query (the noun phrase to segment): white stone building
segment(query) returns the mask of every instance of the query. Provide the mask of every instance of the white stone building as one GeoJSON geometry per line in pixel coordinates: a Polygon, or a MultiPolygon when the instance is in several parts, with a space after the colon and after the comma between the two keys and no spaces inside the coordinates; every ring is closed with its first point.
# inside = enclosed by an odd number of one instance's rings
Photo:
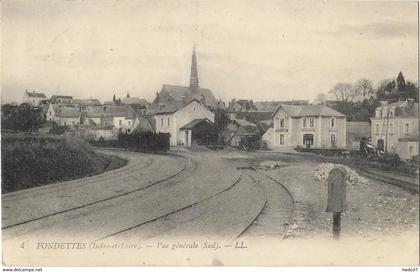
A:
{"type": "Polygon", "coordinates": [[[418,154],[418,103],[415,103],[413,99],[388,104],[382,101],[382,105],[377,108],[376,107],[375,116],[371,118],[371,131],[372,143],[384,151],[398,154],[401,159],[409,159],[418,154]]]}
{"type": "Polygon", "coordinates": [[[192,140],[193,136],[190,130],[181,129],[181,128],[194,120],[199,119],[207,119],[213,123],[214,121],[214,113],[205,105],[197,100],[193,99],[188,103],[183,105],[183,104],[172,103],[163,109],[155,113],[154,117],[156,124],[156,132],[169,133],[171,134],[170,143],[172,146],[181,145],[189,146],[192,144],[192,140]]]}
{"type": "Polygon", "coordinates": [[[326,106],[320,105],[287,105],[283,104],[274,112],[273,117],[274,126],[272,131],[268,130],[262,139],[268,139],[267,135],[271,135],[271,142],[266,143],[273,148],[278,147],[284,147],[309,146],[313,148],[346,148],[346,116],[326,106]]]}

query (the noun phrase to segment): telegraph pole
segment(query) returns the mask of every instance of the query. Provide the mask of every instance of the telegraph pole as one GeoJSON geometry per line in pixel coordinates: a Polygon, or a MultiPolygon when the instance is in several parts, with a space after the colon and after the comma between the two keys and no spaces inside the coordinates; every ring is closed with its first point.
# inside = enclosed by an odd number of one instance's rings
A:
{"type": "Polygon", "coordinates": [[[387,146],[388,130],[389,114],[389,106],[388,104],[387,109],[386,125],[385,143],[385,153],[387,153],[387,146]]]}

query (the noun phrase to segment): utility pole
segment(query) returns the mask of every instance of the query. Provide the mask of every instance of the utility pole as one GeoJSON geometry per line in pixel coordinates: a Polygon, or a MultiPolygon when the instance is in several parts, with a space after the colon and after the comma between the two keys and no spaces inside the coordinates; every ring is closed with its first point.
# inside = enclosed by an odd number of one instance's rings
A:
{"type": "Polygon", "coordinates": [[[388,104],[387,109],[386,125],[385,143],[385,153],[387,153],[387,146],[388,130],[389,114],[389,106],[388,104]]]}

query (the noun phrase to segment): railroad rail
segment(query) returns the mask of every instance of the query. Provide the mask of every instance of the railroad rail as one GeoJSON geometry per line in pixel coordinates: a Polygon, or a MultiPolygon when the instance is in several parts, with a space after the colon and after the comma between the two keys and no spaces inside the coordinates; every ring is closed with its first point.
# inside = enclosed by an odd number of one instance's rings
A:
{"type": "Polygon", "coordinates": [[[399,179],[384,175],[382,175],[376,172],[373,172],[368,169],[364,167],[357,167],[359,173],[367,178],[376,180],[382,182],[394,185],[407,190],[413,193],[419,193],[419,184],[414,181],[412,182],[405,180],[399,179]]]}
{"type": "Polygon", "coordinates": [[[22,225],[37,221],[76,210],[81,209],[101,203],[112,200],[132,194],[144,190],[162,183],[171,179],[179,175],[184,172],[187,168],[188,162],[192,162],[193,166],[192,170],[194,171],[197,167],[198,164],[194,160],[185,158],[185,157],[178,155],[172,154],[167,156],[179,157],[185,159],[185,163],[183,168],[175,173],[169,176],[149,184],[144,185],[132,190],[105,198],[95,201],[74,207],[56,212],[48,214],[27,220],[12,224],[2,227],[3,230],[22,225]]]}
{"type": "MultiPolygon", "coordinates": [[[[288,232],[294,220],[296,206],[295,208],[295,201],[292,194],[291,193],[288,188],[281,183],[281,182],[266,174],[261,171],[255,170],[254,171],[265,176],[263,177],[281,186],[284,191],[289,196],[292,207],[290,207],[290,214],[288,220],[284,224],[285,226],[280,236],[281,239],[285,239],[286,235],[288,232]]],[[[242,231],[238,236],[238,237],[244,234],[252,225],[258,218],[260,216],[265,212],[263,211],[267,208],[267,204],[268,200],[266,196],[266,201],[264,205],[257,216],[250,223],[247,228],[242,231]]],[[[249,177],[256,183],[261,186],[262,179],[256,177],[252,175],[248,174],[249,177]]]]}

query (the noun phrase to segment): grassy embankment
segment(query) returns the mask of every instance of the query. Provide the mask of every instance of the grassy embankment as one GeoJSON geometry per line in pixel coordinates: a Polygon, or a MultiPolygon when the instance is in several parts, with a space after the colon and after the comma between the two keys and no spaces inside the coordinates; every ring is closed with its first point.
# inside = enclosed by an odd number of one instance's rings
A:
{"type": "Polygon", "coordinates": [[[2,181],[1,183],[2,193],[11,192],[52,183],[60,182],[98,174],[103,172],[121,167],[125,165],[126,161],[117,157],[96,153],[90,145],[80,139],[54,136],[19,135],[17,134],[3,134],[1,138],[1,164],[2,170],[1,175],[2,181]]]}

